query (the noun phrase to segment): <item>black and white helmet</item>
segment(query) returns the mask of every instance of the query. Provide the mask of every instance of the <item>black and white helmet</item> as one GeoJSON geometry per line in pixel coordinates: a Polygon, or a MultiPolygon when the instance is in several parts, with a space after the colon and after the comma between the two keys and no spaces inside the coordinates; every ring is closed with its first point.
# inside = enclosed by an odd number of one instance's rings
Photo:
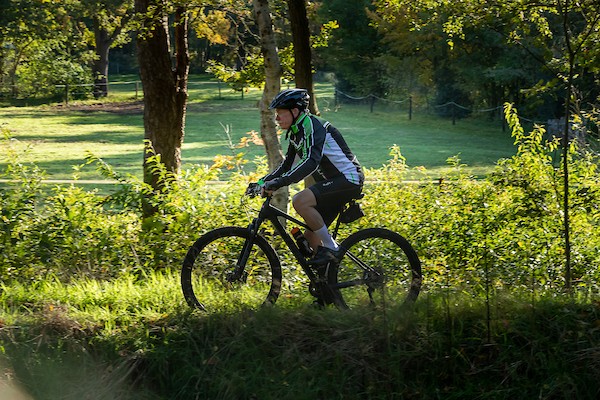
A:
{"type": "Polygon", "coordinates": [[[306,89],[287,89],[280,92],[272,101],[269,107],[271,109],[290,109],[297,108],[300,110],[304,110],[308,108],[309,102],[310,97],[306,89]]]}

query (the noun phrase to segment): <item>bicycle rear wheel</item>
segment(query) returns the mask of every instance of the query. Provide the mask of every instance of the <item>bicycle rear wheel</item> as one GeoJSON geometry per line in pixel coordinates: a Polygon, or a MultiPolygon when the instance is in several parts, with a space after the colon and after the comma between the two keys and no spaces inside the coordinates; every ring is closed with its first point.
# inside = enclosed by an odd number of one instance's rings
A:
{"type": "Polygon", "coordinates": [[[354,308],[368,306],[382,307],[388,305],[415,301],[420,291],[422,281],[421,264],[416,252],[405,238],[391,230],[380,228],[372,228],[359,231],[351,235],[341,243],[344,253],[339,266],[330,269],[328,279],[333,288],[341,293],[341,300],[335,303],[340,308],[354,308]]]}
{"type": "Polygon", "coordinates": [[[225,227],[208,232],[197,240],[190,248],[184,260],[181,272],[181,285],[184,296],[189,306],[208,311],[214,311],[232,309],[258,308],[262,305],[275,303],[280,293],[282,276],[280,262],[275,251],[262,236],[256,236],[248,254],[248,257],[243,270],[236,267],[245,244],[250,237],[249,229],[236,227],[225,227]]]}

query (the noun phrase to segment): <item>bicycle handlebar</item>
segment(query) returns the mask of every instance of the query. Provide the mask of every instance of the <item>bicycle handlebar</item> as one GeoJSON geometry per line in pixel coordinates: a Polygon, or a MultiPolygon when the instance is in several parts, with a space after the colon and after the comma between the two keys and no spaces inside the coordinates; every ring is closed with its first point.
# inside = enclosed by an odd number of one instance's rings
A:
{"type": "Polygon", "coordinates": [[[258,183],[250,183],[247,188],[244,194],[252,198],[263,195],[261,196],[266,197],[270,197],[270,195],[265,192],[263,193],[262,188],[263,190],[263,186],[258,183]]]}

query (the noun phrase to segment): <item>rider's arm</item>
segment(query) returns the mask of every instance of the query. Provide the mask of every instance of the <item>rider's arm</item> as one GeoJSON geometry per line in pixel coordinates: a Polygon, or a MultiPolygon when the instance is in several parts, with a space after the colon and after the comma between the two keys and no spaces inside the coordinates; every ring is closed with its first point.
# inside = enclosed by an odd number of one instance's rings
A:
{"type": "Polygon", "coordinates": [[[295,150],[291,144],[288,147],[285,158],[283,160],[276,169],[271,172],[262,178],[262,181],[266,182],[274,179],[279,177],[287,171],[289,171],[292,165],[296,155],[295,150]]]}
{"type": "Polygon", "coordinates": [[[299,128],[304,136],[303,147],[303,151],[300,152],[302,157],[297,164],[280,175],[272,185],[272,190],[298,182],[314,173],[317,169],[321,161],[323,155],[323,151],[326,135],[326,129],[318,120],[308,117],[303,119],[302,124],[299,128]]]}

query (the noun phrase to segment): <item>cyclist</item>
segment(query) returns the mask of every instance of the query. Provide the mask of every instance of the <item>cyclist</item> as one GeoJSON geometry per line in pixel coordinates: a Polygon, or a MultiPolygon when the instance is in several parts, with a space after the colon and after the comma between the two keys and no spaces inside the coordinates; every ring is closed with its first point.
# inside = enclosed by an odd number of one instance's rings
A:
{"type": "Polygon", "coordinates": [[[314,178],[316,183],[296,194],[292,201],[293,207],[311,229],[304,233],[312,248],[317,250],[309,263],[313,265],[324,265],[330,262],[339,262],[340,256],[339,248],[328,231],[328,227],[333,221],[343,205],[356,198],[360,197],[364,180],[364,176],[360,164],[337,129],[328,122],[311,114],[308,109],[309,95],[305,89],[288,89],[279,93],[270,104],[270,108],[275,110],[277,124],[286,131],[286,140],[289,136],[289,144],[285,158],[276,169],[262,178],[263,186],[262,191],[263,195],[269,195],[279,188],[298,182],[310,176],[314,178]]]}

